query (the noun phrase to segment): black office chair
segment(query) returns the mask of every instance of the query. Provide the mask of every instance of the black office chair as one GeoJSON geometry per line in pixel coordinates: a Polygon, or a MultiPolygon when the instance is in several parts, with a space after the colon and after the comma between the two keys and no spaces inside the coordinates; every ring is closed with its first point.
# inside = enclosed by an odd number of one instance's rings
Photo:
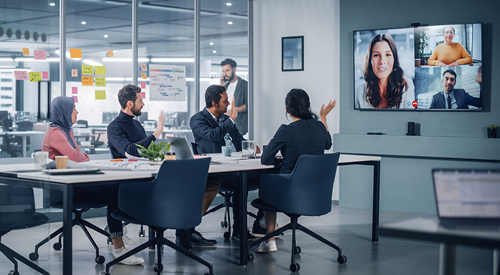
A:
{"type": "MultiPolygon", "coordinates": [[[[2,243],[1,242],[1,238],[6,234],[12,230],[34,227],[48,222],[48,217],[35,211],[33,189],[30,187],[20,186],[16,186],[0,184],[0,252],[4,254],[14,265],[14,270],[9,271],[9,275],[19,275],[18,268],[18,264],[16,260],[18,260],[42,274],[48,275],[49,273],[37,265],[31,262],[30,261],[2,243]]],[[[23,242],[18,242],[19,246],[23,242]]]]}
{"type": "Polygon", "coordinates": [[[33,122],[29,121],[21,121],[17,122],[17,130],[20,131],[32,131],[33,129],[33,122]]]}
{"type": "MultiPolygon", "coordinates": [[[[293,272],[300,270],[300,265],[295,262],[295,256],[301,253],[301,248],[296,245],[296,229],[300,230],[338,251],[338,263],[342,264],[347,261],[347,257],[342,254],[342,249],[336,245],[298,223],[298,218],[303,215],[308,216],[319,216],[327,214],[331,211],[333,186],[340,153],[317,155],[301,155],[298,159],[293,171],[289,174],[267,174],[261,176],[259,194],[260,198],[253,201],[253,206],[266,211],[277,212],[281,212],[290,217],[291,222],[275,231],[253,242],[248,245],[248,252],[253,247],[274,236],[278,236],[285,231],[291,229],[292,231],[292,253],[290,269],[293,272]]],[[[249,259],[253,261],[253,254],[249,253],[249,259]]]]}
{"type": "MultiPolygon", "coordinates": [[[[72,227],[78,225],[82,230],[90,241],[96,252],[95,262],[99,264],[104,264],[105,258],[99,254],[99,248],[90,234],[87,228],[88,227],[110,239],[109,233],[82,218],[82,214],[93,208],[101,208],[107,206],[102,202],[74,202],[72,211],[74,215],[72,222],[72,227]]],[[[63,227],[61,227],[34,246],[35,247],[35,251],[29,254],[30,260],[34,261],[38,259],[39,255],[38,251],[40,247],[55,237],[59,236],[58,242],[53,244],[53,248],[56,250],[62,249],[63,227]]],[[[48,207],[63,208],[62,203],[62,197],[61,192],[55,191],[51,191],[48,193],[44,193],[44,207],[48,207]],[[51,194],[48,197],[47,194],[51,194]]],[[[75,192],[79,192],[76,189],[75,192]]]]}
{"type": "MultiPolygon", "coordinates": [[[[13,157],[18,157],[22,156],[23,152],[22,143],[23,141],[23,137],[18,135],[6,135],[6,152],[10,154],[12,158],[13,157]]],[[[21,121],[17,123],[17,130],[20,131],[31,131],[33,128],[33,122],[29,121],[21,121]]],[[[30,150],[31,140],[29,136],[28,135],[26,138],[26,150],[30,150]]]]}
{"type": "Polygon", "coordinates": [[[86,120],[77,120],[77,122],[75,126],[83,128],[88,128],[88,121],[86,120]]]}
{"type": "Polygon", "coordinates": [[[210,162],[210,158],[186,160],[164,161],[160,168],[156,177],[153,181],[144,183],[131,182],[121,184],[119,194],[119,210],[112,213],[113,217],[131,223],[147,225],[155,231],[155,237],[106,264],[105,274],[109,275],[110,267],[124,259],[150,246],[157,245],[157,261],[154,265],[154,270],[158,275],[163,271],[162,258],[162,245],[166,245],[208,267],[210,275],[213,275],[213,266],[209,263],[169,240],[164,237],[165,229],[186,229],[193,228],[201,223],[202,205],[210,162]]]}

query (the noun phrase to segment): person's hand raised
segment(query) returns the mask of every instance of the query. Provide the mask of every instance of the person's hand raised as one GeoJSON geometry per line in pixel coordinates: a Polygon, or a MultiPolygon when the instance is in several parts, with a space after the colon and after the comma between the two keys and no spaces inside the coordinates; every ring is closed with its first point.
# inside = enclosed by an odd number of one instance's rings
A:
{"type": "Polygon", "coordinates": [[[154,135],[156,139],[160,138],[163,132],[164,124],[165,114],[162,109],[157,122],[157,127],[154,133],[152,134],[154,135]]]}
{"type": "Polygon", "coordinates": [[[235,106],[235,99],[234,96],[231,102],[232,108],[231,106],[230,113],[230,117],[234,122],[238,114],[237,109],[235,106]]]}
{"type": "Polygon", "coordinates": [[[326,117],[329,113],[336,105],[336,101],[335,100],[331,100],[325,107],[325,104],[323,104],[321,108],[319,114],[321,119],[322,118],[326,118],[326,117]]]}

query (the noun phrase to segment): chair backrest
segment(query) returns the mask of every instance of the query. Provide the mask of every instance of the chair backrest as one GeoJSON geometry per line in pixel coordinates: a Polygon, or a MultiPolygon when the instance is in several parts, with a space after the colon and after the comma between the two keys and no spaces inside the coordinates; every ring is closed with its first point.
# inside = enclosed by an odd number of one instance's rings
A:
{"type": "Polygon", "coordinates": [[[289,174],[274,174],[264,175],[261,177],[259,195],[262,200],[285,212],[302,215],[313,216],[317,216],[325,214],[331,211],[333,186],[340,153],[316,155],[301,155],[298,159],[293,171],[289,174]]]}
{"type": "Polygon", "coordinates": [[[33,129],[33,122],[29,121],[21,121],[17,123],[18,129],[18,131],[32,131],[33,129]]]}
{"type": "Polygon", "coordinates": [[[30,218],[35,211],[33,190],[31,187],[0,184],[0,231],[10,231],[8,230],[22,227],[22,222],[30,218]]]}
{"type": "Polygon", "coordinates": [[[86,120],[77,120],[77,122],[75,126],[77,126],[83,128],[88,128],[88,121],[86,120]]]}
{"type": "Polygon", "coordinates": [[[199,158],[201,159],[179,160],[164,161],[160,168],[156,178],[152,182],[142,183],[133,182],[121,184],[119,194],[119,208],[124,212],[145,224],[161,228],[180,229],[184,229],[193,228],[201,222],[203,198],[207,180],[210,162],[211,158],[199,158]]]}

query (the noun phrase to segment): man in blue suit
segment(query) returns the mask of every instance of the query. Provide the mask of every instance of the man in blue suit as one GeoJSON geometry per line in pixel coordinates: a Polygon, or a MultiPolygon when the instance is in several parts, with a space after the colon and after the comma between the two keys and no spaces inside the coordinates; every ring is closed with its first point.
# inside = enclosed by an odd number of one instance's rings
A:
{"type": "Polygon", "coordinates": [[[455,89],[454,87],[457,79],[457,75],[455,71],[451,70],[446,70],[443,74],[442,82],[444,86],[444,90],[435,94],[432,99],[430,109],[468,109],[470,105],[477,107],[481,107],[482,105],[480,98],[477,98],[470,95],[463,89],[455,89]]]}

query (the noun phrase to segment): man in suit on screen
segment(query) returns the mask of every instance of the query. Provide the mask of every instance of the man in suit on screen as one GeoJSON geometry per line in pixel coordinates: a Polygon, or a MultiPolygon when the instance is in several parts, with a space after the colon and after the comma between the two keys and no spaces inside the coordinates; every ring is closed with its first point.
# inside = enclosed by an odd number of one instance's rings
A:
{"type": "Polygon", "coordinates": [[[442,82],[444,86],[444,89],[433,96],[431,105],[429,109],[468,109],[470,105],[477,107],[481,107],[482,105],[481,99],[474,97],[470,95],[463,89],[454,89],[456,83],[457,77],[456,72],[450,69],[444,72],[442,82]]]}

